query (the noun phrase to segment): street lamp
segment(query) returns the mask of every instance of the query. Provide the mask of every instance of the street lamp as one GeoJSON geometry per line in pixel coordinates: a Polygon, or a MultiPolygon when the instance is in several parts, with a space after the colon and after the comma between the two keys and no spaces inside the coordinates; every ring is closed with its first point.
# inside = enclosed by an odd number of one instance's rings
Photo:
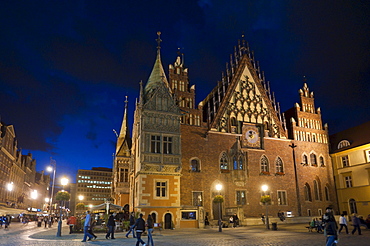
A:
{"type": "Polygon", "coordinates": [[[79,195],[78,197],[79,201],[80,201],[84,200],[84,196],[83,195],[79,195]]]}
{"type": "Polygon", "coordinates": [[[53,165],[47,167],[47,171],[51,172],[52,171],[53,171],[53,175],[52,188],[51,194],[50,198],[51,197],[49,201],[50,202],[49,205],[49,214],[51,217],[51,211],[53,202],[54,190],[55,183],[56,169],[56,161],[51,158],[50,159],[50,165],[53,165]]]}
{"type": "MultiPolygon", "coordinates": [[[[269,225],[268,210],[268,203],[267,201],[265,202],[266,208],[266,222],[265,220],[266,224],[266,229],[270,229],[269,225]]],[[[265,194],[263,195],[266,195],[266,192],[268,190],[268,186],[267,185],[263,185],[262,188],[262,190],[265,194]]]]}
{"type": "MultiPolygon", "coordinates": [[[[59,215],[58,226],[57,237],[61,237],[62,220],[62,205],[60,202],[60,211],[59,215]]],[[[64,186],[67,185],[69,180],[65,177],[61,179],[61,184],[63,188],[62,192],[63,190],[64,192],[64,186]]]]}
{"type": "MultiPolygon", "coordinates": [[[[219,232],[222,232],[222,227],[221,212],[221,202],[219,202],[219,222],[218,220],[219,228],[219,232]]],[[[221,184],[217,184],[216,186],[216,190],[218,191],[219,195],[221,190],[222,190],[222,186],[221,184]]]]}

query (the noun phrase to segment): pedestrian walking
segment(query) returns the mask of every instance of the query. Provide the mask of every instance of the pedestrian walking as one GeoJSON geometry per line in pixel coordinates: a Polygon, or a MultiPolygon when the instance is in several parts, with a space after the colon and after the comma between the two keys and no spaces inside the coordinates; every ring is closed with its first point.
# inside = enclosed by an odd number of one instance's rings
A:
{"type": "Polygon", "coordinates": [[[93,235],[92,235],[88,232],[91,225],[91,218],[90,211],[87,211],[86,214],[84,225],[84,236],[82,242],[86,242],[87,237],[89,237],[88,241],[90,241],[93,237],[93,235]]]}
{"type": "Polygon", "coordinates": [[[333,216],[332,208],[328,207],[326,208],[326,212],[323,216],[323,222],[325,222],[324,234],[326,241],[326,246],[330,246],[335,245],[338,239],[337,228],[337,226],[334,215],[333,216]]]}
{"type": "MultiPolygon", "coordinates": [[[[73,232],[74,227],[76,224],[77,219],[76,218],[75,216],[70,216],[67,221],[67,225],[69,225],[69,230],[70,230],[69,234],[72,234],[73,232]]],[[[46,221],[45,223],[45,228],[46,226],[46,221]]]]}
{"type": "Polygon", "coordinates": [[[145,231],[145,220],[143,218],[143,214],[140,213],[139,218],[138,218],[133,226],[134,229],[135,227],[137,241],[136,246],[139,246],[140,244],[140,243],[145,246],[147,245],[145,243],[141,238],[142,233],[145,231]]]}
{"type": "Polygon", "coordinates": [[[88,232],[94,237],[95,240],[97,237],[94,233],[93,230],[96,224],[96,220],[93,219],[91,223],[91,227],[90,225],[88,232]]]}
{"type": "Polygon", "coordinates": [[[129,219],[130,221],[129,225],[130,225],[129,231],[126,233],[126,237],[128,238],[128,236],[131,232],[132,230],[133,238],[136,238],[134,229],[133,228],[134,223],[135,225],[135,221],[134,212],[132,212],[129,219]]]}
{"type": "Polygon", "coordinates": [[[358,218],[356,213],[353,213],[352,216],[352,224],[354,228],[352,231],[352,235],[353,234],[357,231],[355,230],[358,230],[358,235],[361,235],[361,230],[360,226],[361,222],[360,224],[360,219],[358,218]]]}
{"type": "Polygon", "coordinates": [[[340,235],[340,233],[343,228],[344,227],[345,227],[346,233],[346,234],[350,234],[348,232],[347,221],[344,215],[345,214],[341,214],[341,217],[339,219],[339,223],[340,227],[338,232],[340,235]]]}
{"type": "Polygon", "coordinates": [[[115,239],[114,235],[115,225],[115,219],[116,213],[112,213],[108,219],[107,225],[108,229],[108,233],[106,235],[106,239],[115,239]]]}
{"type": "Polygon", "coordinates": [[[154,244],[152,235],[154,228],[154,222],[152,217],[149,213],[147,220],[148,234],[148,244],[146,245],[151,246],[149,245],[154,246],[154,244]]]}

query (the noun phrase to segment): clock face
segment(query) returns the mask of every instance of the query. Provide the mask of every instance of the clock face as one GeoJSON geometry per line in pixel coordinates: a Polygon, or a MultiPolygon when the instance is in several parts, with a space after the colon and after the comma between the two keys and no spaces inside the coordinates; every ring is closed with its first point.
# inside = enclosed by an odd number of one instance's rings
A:
{"type": "Polygon", "coordinates": [[[258,133],[254,130],[247,130],[246,135],[246,137],[245,135],[247,141],[252,144],[258,143],[256,142],[259,140],[258,133]]]}

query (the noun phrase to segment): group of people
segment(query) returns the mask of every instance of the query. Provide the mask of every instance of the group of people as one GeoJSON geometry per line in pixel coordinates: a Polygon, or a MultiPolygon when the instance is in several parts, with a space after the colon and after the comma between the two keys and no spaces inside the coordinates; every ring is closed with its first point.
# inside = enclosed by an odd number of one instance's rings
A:
{"type": "Polygon", "coordinates": [[[234,213],[231,217],[230,215],[229,221],[230,225],[231,223],[233,228],[234,228],[238,226],[239,224],[239,219],[236,213],[234,213]]]}
{"type": "MultiPolygon", "coordinates": [[[[323,228],[325,237],[326,237],[326,246],[330,246],[335,245],[336,242],[337,244],[338,236],[341,232],[343,228],[345,228],[346,234],[350,234],[348,230],[348,223],[346,218],[344,214],[341,214],[340,218],[339,219],[339,230],[332,210],[330,207],[326,208],[326,212],[322,217],[322,222],[321,227],[323,228]]],[[[361,232],[361,226],[365,226],[366,228],[370,229],[366,224],[366,221],[361,221],[361,217],[360,217],[355,213],[353,213],[351,217],[351,221],[353,228],[352,232],[351,233],[352,235],[356,233],[357,230],[358,234],[358,235],[362,235],[361,232]]],[[[370,223],[370,214],[368,217],[370,223]]],[[[318,221],[317,218],[316,221],[318,221]]]]}
{"type": "MultiPolygon", "coordinates": [[[[154,222],[152,216],[148,214],[147,222],[143,218],[143,214],[140,214],[138,219],[135,220],[135,215],[133,211],[130,216],[130,225],[129,230],[126,234],[127,239],[132,232],[133,237],[137,239],[136,245],[139,246],[141,242],[141,244],[145,246],[147,245],[150,246],[150,245],[154,246],[154,243],[152,235],[154,228],[154,222]],[[147,229],[148,239],[148,244],[145,243],[141,237],[143,232],[147,229]]],[[[90,211],[87,210],[84,225],[84,236],[82,242],[90,241],[98,237],[93,233],[92,229],[94,225],[95,221],[91,216],[90,211]]],[[[107,223],[107,227],[108,231],[105,237],[107,239],[115,239],[114,232],[115,232],[116,220],[115,222],[116,213],[114,213],[109,216],[107,223]]],[[[72,234],[71,229],[75,222],[71,216],[66,223],[70,225],[70,232],[72,234]]]]}
{"type": "Polygon", "coordinates": [[[11,222],[11,216],[3,214],[5,215],[1,216],[0,217],[0,228],[2,228],[4,224],[4,228],[7,229],[8,229],[9,226],[11,222]]]}

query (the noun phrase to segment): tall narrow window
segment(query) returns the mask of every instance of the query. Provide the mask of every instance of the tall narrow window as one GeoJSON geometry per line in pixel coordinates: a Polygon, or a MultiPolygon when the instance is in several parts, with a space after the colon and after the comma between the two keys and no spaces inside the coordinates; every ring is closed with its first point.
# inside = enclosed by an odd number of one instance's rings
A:
{"type": "Polygon", "coordinates": [[[284,173],[283,164],[283,163],[280,157],[278,157],[276,161],[276,173],[284,173]]]}
{"type": "Polygon", "coordinates": [[[321,200],[320,197],[320,192],[319,185],[317,181],[318,180],[314,180],[314,190],[315,200],[321,200]]]}
{"type": "Polygon", "coordinates": [[[356,202],[354,199],[350,199],[349,202],[350,213],[353,214],[353,213],[357,213],[357,209],[356,202]]]}
{"type": "Polygon", "coordinates": [[[311,165],[313,166],[317,166],[317,160],[316,155],[312,153],[310,156],[311,161],[311,165]]]}
{"type": "Polygon", "coordinates": [[[326,201],[330,201],[330,196],[329,189],[326,185],[325,188],[325,199],[326,201]]]}
{"type": "Polygon", "coordinates": [[[192,159],[191,162],[191,171],[194,172],[198,172],[200,171],[199,162],[197,159],[192,159]]]}
{"type": "Polygon", "coordinates": [[[346,156],[342,156],[341,158],[342,162],[342,166],[344,167],[348,167],[349,165],[349,159],[347,154],[346,156]]]}
{"type": "Polygon", "coordinates": [[[238,190],[240,191],[236,191],[236,201],[237,205],[245,205],[246,203],[246,191],[242,190],[238,190]]]}
{"type": "Polygon", "coordinates": [[[193,206],[203,206],[203,193],[198,191],[194,192],[192,192],[193,196],[193,206]]]}
{"type": "Polygon", "coordinates": [[[243,159],[242,156],[239,156],[238,165],[239,170],[243,170],[244,168],[242,167],[244,167],[243,163],[243,159]]]}
{"type": "Polygon", "coordinates": [[[160,153],[160,136],[153,135],[152,137],[151,135],[151,153],[160,153]]]}
{"type": "Polygon", "coordinates": [[[310,185],[306,183],[304,187],[305,201],[312,201],[311,190],[310,185]]]}
{"type": "Polygon", "coordinates": [[[128,169],[126,168],[120,168],[119,181],[120,182],[128,182],[128,169]]]}
{"type": "Polygon", "coordinates": [[[172,137],[163,137],[163,153],[166,154],[172,154],[172,137]]]}
{"type": "Polygon", "coordinates": [[[303,165],[308,165],[308,159],[306,155],[303,155],[302,162],[303,165]]]}
{"type": "Polygon", "coordinates": [[[287,205],[286,191],[278,190],[277,194],[278,198],[278,205],[287,205]]]}
{"type": "Polygon", "coordinates": [[[345,187],[347,188],[351,188],[352,186],[352,177],[349,175],[348,175],[344,177],[345,183],[345,187]]]}
{"type": "Polygon", "coordinates": [[[323,167],[325,166],[324,158],[321,156],[320,159],[320,166],[323,167]]]}
{"type": "Polygon", "coordinates": [[[261,161],[261,172],[269,172],[269,165],[268,160],[266,156],[262,156],[261,161]]]}
{"type": "Polygon", "coordinates": [[[156,197],[166,197],[167,191],[167,182],[163,181],[157,181],[156,184],[156,197]]]}
{"type": "Polygon", "coordinates": [[[228,170],[228,163],[227,156],[225,152],[223,152],[221,157],[220,160],[220,169],[223,170],[228,170]]]}

